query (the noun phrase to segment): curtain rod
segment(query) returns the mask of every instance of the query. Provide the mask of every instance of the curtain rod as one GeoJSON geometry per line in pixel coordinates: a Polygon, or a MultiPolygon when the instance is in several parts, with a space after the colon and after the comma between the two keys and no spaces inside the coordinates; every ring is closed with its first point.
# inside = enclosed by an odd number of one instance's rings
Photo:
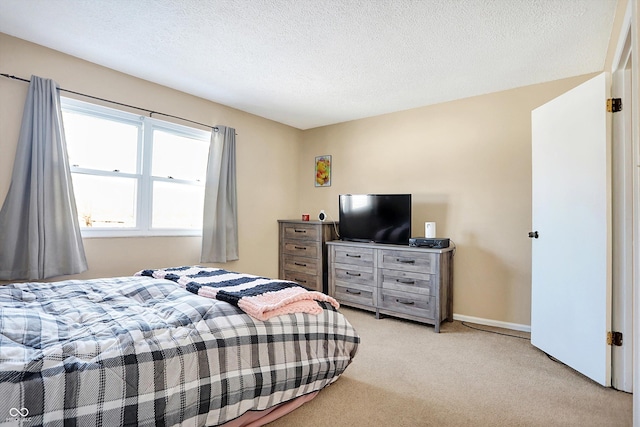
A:
{"type": "MultiPolygon", "coordinates": [[[[212,129],[217,132],[218,130],[217,126],[212,126],[177,116],[156,111],[151,110],[144,108],[131,105],[94,96],[85,94],[62,88],[57,88],[61,91],[70,93],[114,104],[126,107],[148,112],[150,114],[150,118],[154,114],[156,114],[177,119],[196,124],[212,129]]],[[[4,73],[0,73],[0,77],[1,76],[12,79],[30,83],[30,79],[26,79],[12,75],[4,73]]]]}

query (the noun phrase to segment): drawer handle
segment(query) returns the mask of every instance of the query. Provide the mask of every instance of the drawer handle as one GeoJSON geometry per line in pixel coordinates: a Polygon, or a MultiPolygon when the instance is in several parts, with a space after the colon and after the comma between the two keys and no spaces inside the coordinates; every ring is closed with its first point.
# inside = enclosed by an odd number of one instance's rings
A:
{"type": "Polygon", "coordinates": [[[307,265],[307,264],[295,262],[294,261],[294,265],[306,267],[307,265]]]}
{"type": "Polygon", "coordinates": [[[361,276],[361,273],[352,273],[348,271],[347,270],[346,275],[357,277],[361,276]]]}
{"type": "Polygon", "coordinates": [[[360,295],[362,293],[359,291],[353,291],[349,289],[346,289],[346,292],[350,294],[356,295],[360,295]]]}
{"type": "Polygon", "coordinates": [[[415,303],[416,302],[412,301],[396,299],[396,303],[402,304],[405,305],[414,305],[415,303]]]}
{"type": "Polygon", "coordinates": [[[301,279],[297,279],[296,277],[295,281],[299,283],[305,283],[308,281],[301,279]]]}
{"type": "Polygon", "coordinates": [[[414,285],[416,282],[414,280],[410,280],[396,279],[397,282],[404,284],[410,285],[414,285]]]}
{"type": "Polygon", "coordinates": [[[295,249],[301,250],[305,250],[307,249],[306,247],[294,246],[295,249]]]}
{"type": "Polygon", "coordinates": [[[348,257],[357,258],[361,258],[361,255],[354,255],[347,253],[346,256],[348,257]]]}
{"type": "Polygon", "coordinates": [[[413,259],[407,260],[409,259],[403,259],[397,258],[396,261],[401,263],[410,264],[415,264],[415,260],[413,259]]]}
{"type": "Polygon", "coordinates": [[[294,232],[299,233],[306,233],[306,230],[296,229],[294,229],[294,232]]]}

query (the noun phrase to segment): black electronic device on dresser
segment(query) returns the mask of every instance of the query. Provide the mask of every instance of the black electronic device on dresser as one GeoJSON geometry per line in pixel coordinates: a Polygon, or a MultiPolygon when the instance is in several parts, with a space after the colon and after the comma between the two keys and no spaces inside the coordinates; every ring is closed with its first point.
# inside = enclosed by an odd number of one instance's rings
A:
{"type": "Polygon", "coordinates": [[[428,248],[441,249],[448,248],[450,244],[450,238],[431,238],[419,237],[409,238],[409,246],[414,247],[423,247],[428,248]]]}
{"type": "Polygon", "coordinates": [[[339,199],[339,235],[341,240],[357,242],[407,245],[411,234],[411,194],[340,194],[339,199]]]}

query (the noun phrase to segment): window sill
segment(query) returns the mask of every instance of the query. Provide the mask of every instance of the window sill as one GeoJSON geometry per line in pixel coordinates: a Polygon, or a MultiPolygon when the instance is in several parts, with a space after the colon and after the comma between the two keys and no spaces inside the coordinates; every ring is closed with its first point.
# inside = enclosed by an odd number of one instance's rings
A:
{"type": "Polygon", "coordinates": [[[164,230],[137,230],[133,229],[125,230],[104,229],[96,230],[81,229],[81,235],[83,239],[104,238],[120,238],[149,237],[201,237],[202,233],[201,230],[172,230],[168,229],[164,230]]]}

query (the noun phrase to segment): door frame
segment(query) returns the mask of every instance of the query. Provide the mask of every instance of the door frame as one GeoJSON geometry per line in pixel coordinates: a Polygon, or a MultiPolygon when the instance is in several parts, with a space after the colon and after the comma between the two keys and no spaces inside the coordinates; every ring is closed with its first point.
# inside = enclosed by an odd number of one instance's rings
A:
{"type": "MultiPolygon", "coordinates": [[[[632,121],[631,125],[632,133],[633,157],[634,167],[633,176],[634,216],[634,224],[640,224],[640,121],[638,117],[640,110],[640,28],[640,0],[630,0],[626,11],[631,10],[630,15],[632,62],[631,85],[635,95],[632,101],[632,121]]],[[[633,313],[640,313],[640,227],[636,227],[633,234],[634,241],[633,246],[634,253],[633,258],[633,313]]],[[[633,381],[635,385],[640,385],[640,339],[635,339],[633,347],[633,381]]],[[[633,393],[633,426],[640,426],[640,392],[633,393]]],[[[635,315],[633,321],[633,329],[636,333],[640,332],[640,315],[635,315]]]]}
{"type": "Polygon", "coordinates": [[[637,208],[634,204],[638,193],[638,186],[634,184],[634,153],[632,137],[633,111],[632,73],[633,67],[632,60],[633,56],[631,26],[631,3],[628,3],[612,66],[612,97],[623,99],[623,110],[613,115],[612,126],[612,196],[613,220],[612,311],[612,329],[623,334],[623,347],[612,347],[612,387],[627,392],[633,392],[634,374],[634,351],[635,341],[633,333],[634,313],[634,271],[637,267],[633,252],[637,253],[638,240],[633,225],[637,223],[637,208]]]}

